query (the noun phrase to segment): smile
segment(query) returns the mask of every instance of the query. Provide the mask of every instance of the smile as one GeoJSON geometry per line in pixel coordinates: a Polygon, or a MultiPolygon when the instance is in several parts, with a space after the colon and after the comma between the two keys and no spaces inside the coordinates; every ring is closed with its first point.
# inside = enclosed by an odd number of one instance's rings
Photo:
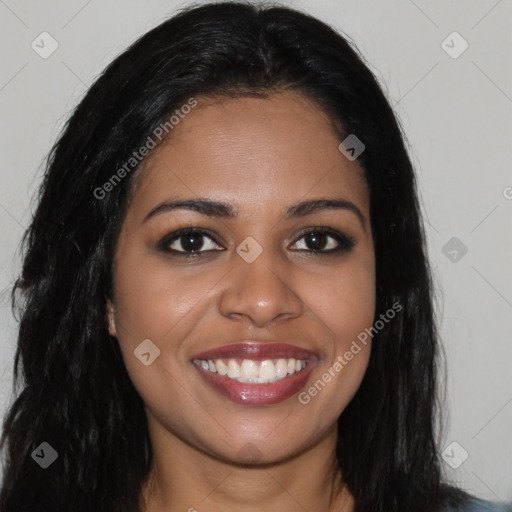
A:
{"type": "Polygon", "coordinates": [[[318,362],[318,358],[314,352],[288,344],[267,342],[263,343],[245,341],[240,343],[219,347],[196,355],[192,358],[191,362],[209,388],[236,403],[252,405],[265,405],[280,402],[299,392],[306,382],[318,362]]]}
{"type": "Polygon", "coordinates": [[[308,364],[308,360],[297,360],[293,358],[285,359],[271,359],[260,361],[248,359],[241,360],[231,359],[225,360],[221,359],[211,360],[194,360],[194,364],[199,364],[203,369],[224,376],[242,383],[255,383],[260,384],[267,383],[271,383],[303,370],[308,364]]]}

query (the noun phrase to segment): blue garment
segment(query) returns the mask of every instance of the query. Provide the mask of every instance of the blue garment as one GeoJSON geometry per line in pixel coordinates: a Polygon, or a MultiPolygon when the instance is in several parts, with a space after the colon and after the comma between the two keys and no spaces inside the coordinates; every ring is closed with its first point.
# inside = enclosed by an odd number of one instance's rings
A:
{"type": "Polygon", "coordinates": [[[460,508],[448,507],[445,512],[512,512],[512,502],[508,504],[501,504],[494,502],[478,499],[472,499],[468,504],[460,508]]]}

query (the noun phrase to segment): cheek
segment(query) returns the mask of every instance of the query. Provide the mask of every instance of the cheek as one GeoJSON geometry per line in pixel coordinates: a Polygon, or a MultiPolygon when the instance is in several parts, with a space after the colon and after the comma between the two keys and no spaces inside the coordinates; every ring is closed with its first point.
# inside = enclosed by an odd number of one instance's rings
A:
{"type": "Polygon", "coordinates": [[[373,272],[369,270],[358,272],[352,272],[340,278],[340,283],[333,299],[336,303],[332,303],[333,330],[338,334],[338,351],[347,349],[360,333],[372,325],[374,319],[375,301],[375,280],[373,272]]]}
{"type": "Polygon", "coordinates": [[[187,370],[187,362],[180,359],[180,340],[184,339],[198,321],[198,305],[204,298],[206,292],[216,282],[208,276],[203,279],[187,279],[187,269],[171,269],[169,263],[144,256],[125,253],[125,257],[117,262],[115,277],[116,324],[117,336],[126,368],[132,382],[146,405],[153,411],[185,408],[191,397],[183,391],[184,374],[187,370]],[[150,362],[147,366],[137,355],[148,352],[150,362]],[[170,395],[172,389],[172,404],[166,405],[170,395]],[[148,347],[142,353],[141,346],[148,347]]]}
{"type": "Polygon", "coordinates": [[[367,367],[371,348],[371,338],[365,332],[373,325],[375,310],[375,278],[373,258],[365,264],[363,259],[353,270],[340,278],[341,284],[338,288],[337,299],[338,303],[337,314],[333,311],[333,331],[337,334],[336,349],[336,356],[331,365],[331,375],[334,371],[335,378],[338,382],[337,386],[342,386],[351,398],[359,386],[367,367]],[[336,379],[341,376],[341,380],[336,379]]]}
{"type": "Polygon", "coordinates": [[[325,344],[324,358],[314,382],[299,395],[299,402],[305,405],[311,404],[325,411],[324,422],[333,421],[341,414],[355,394],[365,375],[371,351],[371,338],[365,330],[373,326],[375,303],[375,284],[374,259],[369,251],[366,258],[352,259],[340,268],[316,279],[313,287],[310,283],[308,292],[309,302],[328,340],[325,344]]]}
{"type": "MultiPolygon", "coordinates": [[[[183,341],[194,337],[195,331],[204,319],[205,311],[214,307],[215,294],[210,292],[224,275],[225,269],[211,269],[207,272],[200,272],[197,267],[188,269],[183,266],[172,268],[169,262],[145,256],[139,257],[133,254],[126,254],[122,261],[117,262],[115,278],[116,306],[117,310],[116,323],[117,336],[126,368],[132,381],[147,404],[157,405],[170,389],[174,390],[176,404],[180,401],[182,382],[186,381],[189,362],[183,349],[183,341]],[[155,352],[159,356],[148,366],[143,365],[134,352],[139,351],[139,346],[148,339],[156,346],[155,352]]],[[[183,396],[183,406],[188,402],[183,396]]]]}
{"type": "Polygon", "coordinates": [[[188,324],[190,315],[199,303],[204,302],[208,291],[215,286],[217,273],[211,272],[199,274],[198,270],[177,266],[173,269],[170,263],[145,257],[135,259],[127,257],[119,264],[115,275],[116,289],[116,299],[119,321],[125,339],[140,340],[147,338],[157,340],[166,346],[170,338],[174,338],[181,327],[182,320],[186,319],[188,324]]]}
{"type": "Polygon", "coordinates": [[[304,279],[303,292],[307,305],[324,326],[330,339],[336,346],[335,352],[345,351],[363,330],[372,326],[374,318],[376,297],[375,292],[375,281],[374,260],[372,254],[367,252],[365,257],[355,257],[321,275],[316,275],[314,279],[310,277],[304,279]]]}

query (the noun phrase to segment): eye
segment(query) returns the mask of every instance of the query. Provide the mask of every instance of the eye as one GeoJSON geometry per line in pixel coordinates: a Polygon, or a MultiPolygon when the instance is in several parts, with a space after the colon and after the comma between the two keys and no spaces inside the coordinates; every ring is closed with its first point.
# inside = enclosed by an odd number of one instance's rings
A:
{"type": "Polygon", "coordinates": [[[318,253],[318,255],[333,254],[343,252],[349,252],[355,246],[355,242],[354,238],[350,236],[333,229],[324,227],[314,227],[302,232],[299,240],[295,244],[300,244],[299,250],[311,253],[318,253]]]}
{"type": "MultiPolygon", "coordinates": [[[[202,253],[226,250],[215,241],[213,236],[203,229],[195,228],[184,228],[173,232],[168,235],[161,240],[158,245],[159,250],[180,257],[200,257],[202,253]]],[[[292,250],[311,253],[317,255],[327,255],[350,251],[355,246],[355,242],[354,238],[331,228],[321,227],[312,227],[302,232],[300,238],[293,244],[299,246],[292,250]]]]}
{"type": "Polygon", "coordinates": [[[201,253],[213,251],[224,250],[220,245],[216,243],[212,236],[204,230],[193,228],[184,228],[167,235],[159,244],[159,249],[165,252],[172,253],[178,256],[192,257],[199,256],[201,253]]]}

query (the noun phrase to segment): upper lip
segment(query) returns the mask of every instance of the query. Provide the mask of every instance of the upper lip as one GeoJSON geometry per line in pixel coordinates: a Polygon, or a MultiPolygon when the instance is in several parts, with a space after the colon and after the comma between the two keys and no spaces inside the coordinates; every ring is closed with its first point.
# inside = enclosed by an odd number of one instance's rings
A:
{"type": "Polygon", "coordinates": [[[292,358],[304,360],[309,359],[316,358],[316,354],[312,351],[289,344],[284,343],[272,342],[243,341],[241,342],[221,346],[196,354],[193,359],[200,359],[204,360],[238,358],[244,359],[259,360],[286,358],[292,358]]]}

